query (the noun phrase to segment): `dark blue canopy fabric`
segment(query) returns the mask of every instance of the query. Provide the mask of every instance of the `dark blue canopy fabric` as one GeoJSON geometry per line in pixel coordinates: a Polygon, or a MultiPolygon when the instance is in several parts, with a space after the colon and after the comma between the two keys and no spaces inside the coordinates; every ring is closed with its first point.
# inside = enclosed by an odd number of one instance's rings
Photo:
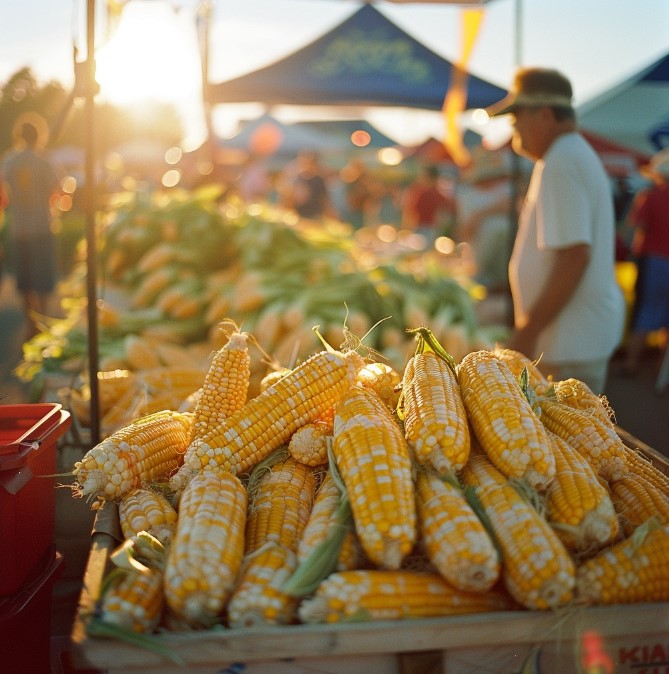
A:
{"type": "MultiPolygon", "coordinates": [[[[273,64],[234,79],[209,86],[210,103],[262,102],[267,104],[396,106],[430,110],[441,110],[450,81],[454,65],[420,43],[402,30],[371,5],[365,5],[346,20],[310,44],[273,64]]],[[[468,79],[467,108],[485,107],[502,99],[507,91],[471,74],[468,79]]]]}

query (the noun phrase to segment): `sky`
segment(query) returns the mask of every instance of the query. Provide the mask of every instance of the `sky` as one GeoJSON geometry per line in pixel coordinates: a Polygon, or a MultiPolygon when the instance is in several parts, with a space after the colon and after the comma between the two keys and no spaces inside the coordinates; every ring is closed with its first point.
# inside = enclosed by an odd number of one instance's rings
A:
{"type": "MultiPolygon", "coordinates": [[[[509,87],[517,65],[538,65],[558,68],[572,80],[577,106],[591,100],[669,52],[669,0],[489,0],[485,5],[485,15],[469,64],[472,73],[505,88],[509,87]]],[[[307,44],[354,12],[361,5],[353,0],[212,0],[209,73],[211,82],[222,81],[264,66],[307,44]]],[[[3,0],[0,4],[0,83],[23,66],[30,66],[41,83],[54,78],[69,87],[73,80],[73,45],[83,59],[86,51],[86,0],[3,0]]],[[[377,9],[432,50],[452,61],[459,59],[461,7],[448,4],[376,2],[377,9]]],[[[366,111],[368,119],[399,142],[418,142],[430,135],[438,135],[442,123],[438,114],[391,110],[366,111]]],[[[256,106],[225,106],[226,111],[217,111],[217,130],[224,136],[233,132],[240,117],[255,117],[262,110],[256,106]]],[[[190,20],[198,0],[170,0],[180,9],[183,20],[190,20]]],[[[101,25],[103,2],[98,0],[95,11],[101,25]]],[[[159,0],[131,0],[130,4],[145,4],[159,0]]],[[[104,36],[96,36],[96,44],[103,50],[104,36]]],[[[175,84],[179,64],[171,66],[175,84]]],[[[118,54],[112,61],[119,70],[121,60],[118,54]]],[[[152,31],[145,31],[140,40],[147,41],[152,31]]],[[[317,109],[316,117],[325,112],[317,109]]]]}

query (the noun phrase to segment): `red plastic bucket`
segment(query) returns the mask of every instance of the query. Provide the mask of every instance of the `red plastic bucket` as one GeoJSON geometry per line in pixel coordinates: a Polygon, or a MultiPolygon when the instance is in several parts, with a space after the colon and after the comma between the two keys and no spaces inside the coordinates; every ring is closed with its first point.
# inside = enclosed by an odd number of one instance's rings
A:
{"type": "Polygon", "coordinates": [[[13,594],[40,569],[53,544],[55,529],[55,478],[51,477],[56,471],[56,442],[70,426],[71,417],[57,402],[19,405],[0,405],[0,597],[13,594]]]}

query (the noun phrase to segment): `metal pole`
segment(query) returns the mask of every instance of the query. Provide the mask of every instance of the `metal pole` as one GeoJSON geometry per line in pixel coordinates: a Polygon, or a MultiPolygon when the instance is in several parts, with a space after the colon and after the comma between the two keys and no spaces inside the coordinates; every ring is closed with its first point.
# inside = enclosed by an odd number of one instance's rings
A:
{"type": "Polygon", "coordinates": [[[95,0],[87,0],[87,51],[85,87],[85,167],[85,215],[87,262],[87,306],[88,328],[88,353],[90,396],[90,441],[93,446],[100,442],[99,416],[98,357],[97,290],[97,257],[95,205],[96,200],[95,151],[95,96],[96,92],[95,71],[95,0]]]}

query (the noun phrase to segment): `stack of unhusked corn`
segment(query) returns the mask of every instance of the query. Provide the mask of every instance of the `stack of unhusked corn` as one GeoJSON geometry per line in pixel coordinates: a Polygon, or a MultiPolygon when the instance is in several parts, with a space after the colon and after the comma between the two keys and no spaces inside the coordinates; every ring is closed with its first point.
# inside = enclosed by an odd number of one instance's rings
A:
{"type": "MultiPolygon", "coordinates": [[[[124,534],[132,541],[143,529],[166,548],[156,565],[165,602],[148,598],[141,618],[108,618],[131,604],[117,599],[106,604],[101,618],[137,631],[203,629],[219,624],[238,629],[250,625],[334,622],[352,619],[388,620],[510,610],[547,610],[565,606],[669,601],[669,477],[624,443],[617,434],[606,402],[578,380],[548,382],[535,363],[516,352],[502,348],[471,352],[456,364],[426,328],[417,328],[415,352],[402,372],[349,351],[324,348],[290,370],[269,374],[259,393],[249,398],[249,335],[236,329],[213,358],[191,411],[158,411],[118,430],[93,449],[75,466],[75,494],[97,500],[117,500],[124,534]],[[145,498],[149,514],[135,512],[145,498]]],[[[119,595],[121,584],[108,583],[119,595]]]]}

